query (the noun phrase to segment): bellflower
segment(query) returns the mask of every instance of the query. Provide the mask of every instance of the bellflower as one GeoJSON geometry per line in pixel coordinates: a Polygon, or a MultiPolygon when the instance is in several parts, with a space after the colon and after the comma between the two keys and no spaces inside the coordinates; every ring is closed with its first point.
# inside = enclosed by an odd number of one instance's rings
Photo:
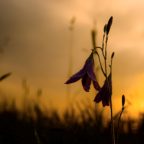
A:
{"type": "Polygon", "coordinates": [[[110,99],[112,94],[112,85],[111,76],[111,72],[105,81],[103,86],[96,96],[94,100],[95,102],[100,103],[98,102],[102,101],[103,106],[109,106],[110,99]]]}
{"type": "Polygon", "coordinates": [[[73,83],[81,79],[82,83],[82,85],[85,91],[88,92],[90,88],[91,82],[92,82],[94,87],[96,90],[100,90],[100,87],[96,79],[96,77],[94,71],[94,64],[93,51],[87,59],[82,69],[68,79],[65,84],[68,84],[73,83]]]}

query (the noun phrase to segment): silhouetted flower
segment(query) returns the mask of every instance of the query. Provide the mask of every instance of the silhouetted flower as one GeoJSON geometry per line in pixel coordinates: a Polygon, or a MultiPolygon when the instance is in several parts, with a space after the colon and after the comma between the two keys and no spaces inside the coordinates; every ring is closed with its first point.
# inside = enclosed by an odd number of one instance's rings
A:
{"type": "Polygon", "coordinates": [[[93,51],[87,59],[82,69],[75,74],[67,80],[65,84],[68,84],[73,83],[81,79],[82,79],[82,85],[85,91],[88,92],[90,88],[91,82],[92,80],[95,89],[98,90],[100,90],[100,87],[96,79],[96,77],[94,71],[94,66],[93,51]]]}
{"type": "Polygon", "coordinates": [[[103,86],[96,96],[94,100],[95,102],[100,103],[98,102],[102,101],[103,106],[109,106],[110,99],[112,94],[112,85],[111,76],[111,72],[108,77],[105,81],[104,85],[103,86]]]}

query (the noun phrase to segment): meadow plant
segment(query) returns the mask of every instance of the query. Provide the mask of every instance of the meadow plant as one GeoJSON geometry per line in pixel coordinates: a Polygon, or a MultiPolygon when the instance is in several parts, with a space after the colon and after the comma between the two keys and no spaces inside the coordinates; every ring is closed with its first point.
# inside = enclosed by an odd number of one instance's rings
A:
{"type": "MultiPolygon", "coordinates": [[[[82,69],[72,76],[66,81],[66,85],[67,84],[73,83],[81,79],[82,84],[83,88],[86,92],[89,92],[91,84],[92,82],[94,87],[97,92],[96,97],[95,95],[94,102],[98,103],[101,102],[102,102],[103,107],[108,106],[110,107],[111,117],[111,121],[112,139],[112,143],[115,144],[115,135],[114,126],[113,113],[112,94],[112,64],[114,56],[114,52],[112,52],[110,60],[110,64],[108,64],[107,47],[109,35],[110,30],[112,25],[113,19],[112,15],[104,26],[103,31],[103,33],[102,46],[96,46],[95,37],[96,33],[93,29],[92,34],[93,48],[91,53],[89,57],[87,58],[85,63],[82,69]],[[100,85],[96,77],[97,77],[94,71],[94,65],[95,67],[94,60],[94,56],[97,56],[98,58],[98,62],[100,66],[100,68],[104,77],[104,83],[101,87],[100,85]],[[103,62],[105,63],[102,63],[103,62]]],[[[125,98],[123,95],[122,100],[122,113],[124,109],[125,98]]],[[[120,114],[119,121],[120,121],[121,116],[120,114]]]]}

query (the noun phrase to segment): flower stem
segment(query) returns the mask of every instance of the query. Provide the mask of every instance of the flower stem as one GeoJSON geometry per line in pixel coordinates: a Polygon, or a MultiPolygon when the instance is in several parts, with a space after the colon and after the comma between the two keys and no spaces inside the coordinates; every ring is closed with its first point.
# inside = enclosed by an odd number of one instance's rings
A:
{"type": "MultiPolygon", "coordinates": [[[[110,106],[111,120],[111,126],[112,140],[112,144],[115,144],[115,132],[114,127],[113,112],[112,97],[112,91],[111,93],[110,102],[110,106]]],[[[106,80],[108,78],[107,73],[107,47],[108,39],[108,35],[106,35],[105,44],[104,46],[106,47],[104,47],[105,53],[104,57],[105,61],[105,66],[106,80]]],[[[112,57],[111,59],[111,66],[110,67],[111,79],[112,81],[112,57]]],[[[109,83],[107,80],[108,84],[109,90],[110,88],[109,83]]]]}
{"type": "MultiPolygon", "coordinates": [[[[110,98],[110,103],[111,117],[111,122],[112,136],[112,144],[115,144],[115,132],[114,125],[113,112],[112,98],[112,94],[110,98]]],[[[111,63],[110,67],[111,77],[111,81],[112,79],[112,63],[113,57],[111,55],[111,63]]],[[[107,40],[108,40],[108,39],[107,38],[107,40]]]]}
{"type": "Polygon", "coordinates": [[[101,69],[101,70],[105,77],[106,77],[106,74],[103,68],[100,57],[97,51],[96,53],[98,57],[99,62],[101,69]]]}

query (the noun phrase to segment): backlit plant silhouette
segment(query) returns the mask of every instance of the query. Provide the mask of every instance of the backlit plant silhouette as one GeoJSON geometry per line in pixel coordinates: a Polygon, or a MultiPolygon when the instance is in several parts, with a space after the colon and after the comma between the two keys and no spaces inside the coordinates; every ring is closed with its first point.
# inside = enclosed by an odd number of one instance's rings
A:
{"type": "Polygon", "coordinates": [[[95,32],[93,29],[92,33],[93,47],[92,51],[90,55],[87,59],[82,69],[72,76],[66,81],[66,85],[67,84],[73,83],[81,79],[82,85],[85,91],[88,92],[90,88],[91,82],[92,82],[94,87],[97,92],[96,96],[95,97],[94,102],[98,103],[101,102],[104,107],[106,106],[110,106],[111,115],[111,119],[112,137],[112,143],[115,144],[115,136],[114,127],[113,116],[112,97],[112,64],[114,56],[114,51],[111,55],[110,62],[110,64],[108,64],[107,47],[108,39],[110,30],[112,25],[113,19],[112,15],[104,26],[103,32],[103,36],[102,45],[98,47],[96,46],[95,41],[95,32]],[[94,72],[94,56],[97,56],[99,61],[100,68],[102,72],[105,79],[104,82],[103,86],[100,86],[96,78],[96,76],[94,72]],[[105,61],[104,62],[104,63],[101,62],[105,61]]]}

